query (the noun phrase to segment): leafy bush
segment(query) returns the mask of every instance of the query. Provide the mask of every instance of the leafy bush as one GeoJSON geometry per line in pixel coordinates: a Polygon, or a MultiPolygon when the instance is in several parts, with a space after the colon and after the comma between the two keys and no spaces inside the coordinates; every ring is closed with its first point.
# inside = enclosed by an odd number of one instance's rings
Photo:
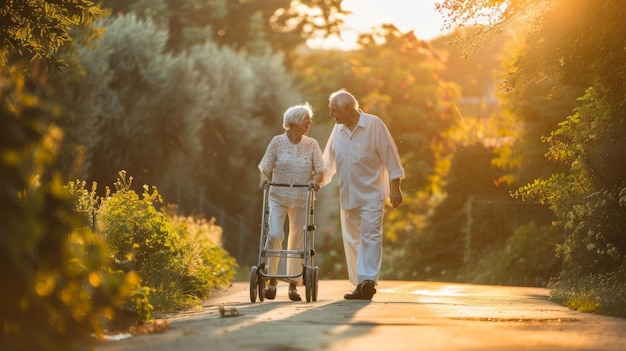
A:
{"type": "MultiPolygon", "coordinates": [[[[132,177],[126,180],[126,172],[120,172],[120,177],[115,184],[116,190],[112,195],[107,188],[107,197],[102,203],[98,211],[97,226],[98,230],[102,231],[111,249],[111,255],[116,265],[127,271],[150,273],[152,269],[167,268],[172,263],[168,262],[159,262],[158,256],[164,254],[166,259],[178,253],[176,236],[167,220],[154,206],[162,200],[155,187],[150,194],[148,187],[144,186],[142,198],[134,191],[130,189],[132,177]]],[[[151,274],[142,275],[142,283],[151,285],[151,274]]]]}
{"type": "Polygon", "coordinates": [[[578,311],[589,312],[622,317],[626,317],[626,287],[626,263],[618,270],[610,273],[589,275],[586,277],[573,277],[566,275],[560,280],[551,285],[552,290],[550,295],[550,299],[578,311]]]}
{"type": "Polygon", "coordinates": [[[547,137],[543,139],[551,145],[547,156],[550,160],[569,166],[568,172],[554,174],[548,179],[538,180],[519,189],[516,196],[550,204],[567,234],[564,243],[558,248],[566,267],[554,285],[553,299],[577,310],[626,316],[623,300],[626,288],[625,278],[626,242],[623,234],[626,229],[626,202],[623,197],[626,192],[623,174],[619,167],[623,166],[624,149],[616,146],[624,144],[623,118],[611,110],[610,100],[597,89],[589,88],[583,97],[579,98],[580,106],[547,137]]]}
{"type": "MultiPolygon", "coordinates": [[[[212,222],[201,218],[180,216],[175,213],[175,207],[165,207],[162,212],[156,207],[163,203],[156,187],[150,188],[144,184],[141,197],[131,188],[133,177],[127,178],[125,171],[121,171],[115,185],[115,191],[107,188],[105,199],[95,200],[95,184],[90,192],[83,189],[84,196],[82,202],[87,207],[97,204],[95,228],[105,238],[110,250],[111,265],[124,272],[135,272],[140,279],[141,287],[133,290],[131,300],[127,302],[127,308],[134,311],[137,325],[144,323],[152,319],[152,310],[163,312],[187,308],[203,299],[209,298],[212,288],[229,284],[236,268],[236,263],[221,246],[221,229],[212,222]]],[[[86,214],[91,211],[82,209],[86,214]]],[[[79,181],[75,184],[85,184],[79,181]]]]}
{"type": "Polygon", "coordinates": [[[209,296],[211,289],[218,286],[229,285],[236,272],[237,267],[237,263],[222,246],[222,228],[215,224],[215,218],[209,220],[200,217],[177,215],[175,207],[169,207],[165,212],[169,220],[185,245],[186,259],[185,266],[190,271],[203,278],[195,282],[201,284],[194,289],[190,286],[191,291],[204,291],[201,297],[205,298],[209,296]]]}
{"type": "Polygon", "coordinates": [[[626,229],[626,207],[621,200],[625,187],[623,173],[615,167],[623,161],[625,153],[614,145],[621,145],[624,138],[619,128],[623,123],[611,115],[606,100],[591,88],[580,99],[581,105],[575,109],[575,113],[559,124],[559,128],[543,139],[551,145],[547,155],[552,161],[570,166],[567,173],[553,174],[549,179],[539,180],[520,188],[515,195],[526,200],[549,203],[567,232],[566,240],[560,251],[568,265],[568,274],[586,277],[590,274],[603,274],[615,271],[622,265],[626,258],[626,243],[623,239],[623,234],[626,229]]]}
{"type": "Polygon", "coordinates": [[[11,69],[0,69],[0,185],[0,202],[3,211],[0,217],[0,275],[7,286],[3,288],[0,300],[0,350],[78,350],[78,341],[92,333],[102,333],[102,318],[110,318],[117,301],[123,300],[134,280],[132,275],[110,275],[106,270],[107,250],[104,241],[92,231],[80,215],[75,210],[72,193],[64,188],[61,174],[53,166],[64,133],[53,123],[55,108],[34,93],[33,82],[11,69]]]}

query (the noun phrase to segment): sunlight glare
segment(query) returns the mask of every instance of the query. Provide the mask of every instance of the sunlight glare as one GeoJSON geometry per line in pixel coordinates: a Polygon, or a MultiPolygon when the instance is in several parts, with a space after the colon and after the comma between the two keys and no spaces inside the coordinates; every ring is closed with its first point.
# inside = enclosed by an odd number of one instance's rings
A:
{"type": "MultiPolygon", "coordinates": [[[[441,297],[444,296],[463,296],[468,294],[461,291],[464,290],[460,287],[454,286],[445,286],[435,290],[420,289],[414,290],[407,292],[412,295],[433,296],[441,297]]],[[[401,289],[378,289],[379,292],[386,292],[390,293],[402,291],[401,289]]]]}
{"type": "Polygon", "coordinates": [[[309,39],[306,44],[313,49],[328,49],[351,50],[358,48],[356,43],[359,33],[371,32],[371,29],[380,25],[392,23],[402,32],[407,32],[412,30],[419,39],[428,40],[447,34],[443,28],[444,19],[435,7],[435,3],[441,0],[423,0],[417,1],[395,0],[344,0],[341,7],[353,13],[344,18],[345,22],[342,29],[341,38],[334,36],[326,39],[322,38],[309,39]]]}

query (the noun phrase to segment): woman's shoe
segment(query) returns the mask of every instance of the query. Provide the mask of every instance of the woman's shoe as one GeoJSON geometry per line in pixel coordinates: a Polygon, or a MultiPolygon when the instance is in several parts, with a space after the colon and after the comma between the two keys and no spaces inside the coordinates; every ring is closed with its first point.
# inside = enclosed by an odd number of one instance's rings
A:
{"type": "Polygon", "coordinates": [[[265,298],[273,300],[274,298],[275,300],[276,292],[276,286],[274,285],[269,285],[265,290],[265,298]]]}
{"type": "Polygon", "coordinates": [[[297,290],[293,289],[292,291],[291,288],[288,292],[289,299],[292,301],[301,301],[301,297],[297,290]]]}

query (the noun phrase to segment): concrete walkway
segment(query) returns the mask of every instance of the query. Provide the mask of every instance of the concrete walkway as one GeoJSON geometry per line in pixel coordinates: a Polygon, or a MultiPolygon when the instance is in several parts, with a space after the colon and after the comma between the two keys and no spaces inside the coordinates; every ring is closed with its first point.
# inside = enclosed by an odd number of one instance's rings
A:
{"type": "MultiPolygon", "coordinates": [[[[347,281],[321,280],[319,287],[319,296],[316,302],[290,302],[287,297],[287,284],[279,284],[276,300],[251,303],[247,283],[237,283],[206,301],[201,309],[168,316],[171,327],[165,333],[136,336],[123,340],[96,344],[94,351],[115,351],[262,350],[334,350],[338,351],[355,350],[477,350],[626,350],[626,319],[575,312],[548,300],[549,290],[538,288],[508,287],[428,282],[381,281],[373,301],[343,301],[343,294],[353,289],[347,281]]],[[[304,300],[304,288],[300,292],[304,300]]]]}

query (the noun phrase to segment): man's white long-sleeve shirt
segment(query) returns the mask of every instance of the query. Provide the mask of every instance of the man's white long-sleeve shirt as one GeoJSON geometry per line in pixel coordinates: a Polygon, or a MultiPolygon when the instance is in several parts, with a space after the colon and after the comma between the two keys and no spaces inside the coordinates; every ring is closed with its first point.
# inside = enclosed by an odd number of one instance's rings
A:
{"type": "Polygon", "coordinates": [[[324,179],[321,185],[327,185],[335,174],[337,174],[341,209],[350,209],[360,207],[369,202],[383,200],[390,196],[389,179],[403,179],[405,174],[396,145],[388,129],[382,120],[377,116],[361,112],[358,124],[352,131],[343,124],[335,124],[323,152],[324,168],[324,179]]]}

